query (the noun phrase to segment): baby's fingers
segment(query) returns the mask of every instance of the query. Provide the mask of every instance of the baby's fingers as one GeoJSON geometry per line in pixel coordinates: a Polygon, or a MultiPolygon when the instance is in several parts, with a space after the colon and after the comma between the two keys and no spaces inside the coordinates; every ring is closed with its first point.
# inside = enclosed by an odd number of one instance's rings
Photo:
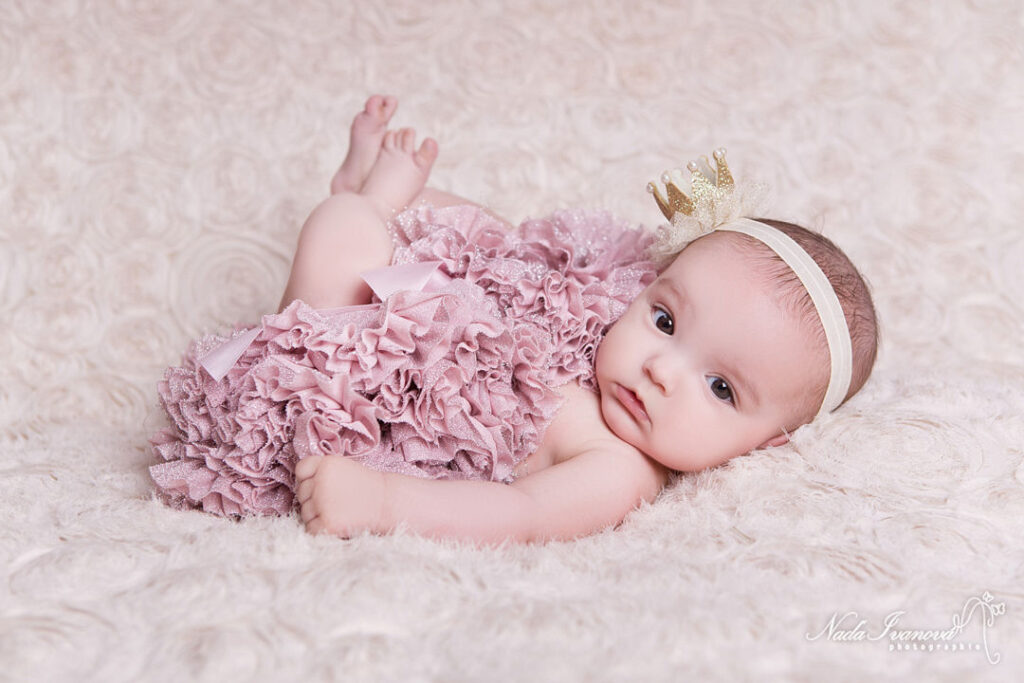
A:
{"type": "Polygon", "coordinates": [[[315,535],[327,532],[323,522],[319,517],[314,517],[311,521],[307,522],[305,527],[307,532],[312,535],[315,535]]]}
{"type": "Polygon", "coordinates": [[[319,511],[311,499],[301,504],[300,511],[300,517],[307,526],[308,527],[309,523],[319,517],[319,511]]]}
{"type": "Polygon", "coordinates": [[[299,482],[295,495],[299,504],[304,504],[309,501],[313,494],[315,479],[311,478],[307,478],[299,482]]]}
{"type": "Polygon", "coordinates": [[[312,478],[316,473],[320,465],[324,458],[321,456],[311,456],[300,459],[296,464],[295,471],[296,480],[300,481],[312,478]]]}

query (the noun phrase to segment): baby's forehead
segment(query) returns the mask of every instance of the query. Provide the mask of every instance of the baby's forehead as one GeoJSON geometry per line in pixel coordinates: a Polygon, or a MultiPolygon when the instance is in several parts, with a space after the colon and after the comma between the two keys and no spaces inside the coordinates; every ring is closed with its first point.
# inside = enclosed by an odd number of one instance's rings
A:
{"type": "Polygon", "coordinates": [[[782,263],[748,244],[742,241],[743,235],[723,231],[702,237],[686,247],[667,268],[661,272],[658,281],[663,285],[699,291],[714,291],[712,285],[734,289],[743,288],[773,295],[782,287],[778,277],[779,267],[788,268],[782,263]]]}
{"type": "Polygon", "coordinates": [[[745,234],[729,230],[717,230],[692,242],[679,255],[686,254],[689,259],[717,262],[722,261],[739,264],[746,269],[756,269],[769,262],[778,261],[771,249],[760,241],[745,234]]]}
{"type": "Polygon", "coordinates": [[[761,320],[767,317],[779,320],[782,325],[799,331],[801,337],[817,346],[823,331],[805,289],[791,269],[780,259],[765,254],[736,239],[739,235],[712,234],[690,244],[667,269],[662,271],[652,286],[669,292],[683,303],[689,302],[701,315],[721,320],[733,320],[741,329],[755,310],[761,320]]]}

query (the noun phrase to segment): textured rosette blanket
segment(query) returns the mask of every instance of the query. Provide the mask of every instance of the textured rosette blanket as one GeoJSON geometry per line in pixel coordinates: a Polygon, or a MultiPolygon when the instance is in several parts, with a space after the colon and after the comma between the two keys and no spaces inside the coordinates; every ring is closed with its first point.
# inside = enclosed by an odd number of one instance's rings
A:
{"type": "Polygon", "coordinates": [[[173,424],[150,438],[160,462],[149,469],[162,498],[175,507],[198,507],[221,515],[286,513],[293,509],[294,463],[309,455],[346,455],[376,469],[431,478],[512,481],[514,467],[536,449],[561,400],[553,389],[573,379],[594,390],[593,365],[598,343],[609,327],[656,274],[645,254],[652,237],[604,213],[560,212],[511,229],[474,206],[441,208],[421,207],[401,213],[390,225],[396,245],[392,266],[363,275],[375,292],[373,304],[316,310],[297,300],[278,314],[264,316],[260,325],[227,337],[208,336],[192,343],[180,366],[169,367],[159,385],[159,398],[173,424]]]}

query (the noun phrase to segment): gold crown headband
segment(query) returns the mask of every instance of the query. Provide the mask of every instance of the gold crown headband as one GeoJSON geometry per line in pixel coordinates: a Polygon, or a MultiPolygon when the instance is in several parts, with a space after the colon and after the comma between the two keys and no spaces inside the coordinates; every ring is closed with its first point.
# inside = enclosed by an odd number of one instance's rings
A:
{"type": "MultiPolygon", "coordinates": [[[[654,183],[648,183],[647,190],[651,192],[665,217],[671,221],[676,213],[692,216],[697,212],[698,205],[709,207],[725,199],[735,189],[735,183],[725,159],[725,148],[719,148],[712,153],[715,160],[714,183],[702,170],[698,162],[692,161],[686,165],[691,174],[690,180],[692,199],[680,188],[680,184],[686,182],[681,168],[663,173],[661,180],[665,183],[668,198],[663,197],[654,183]]],[[[705,167],[709,168],[706,157],[702,157],[705,167]]]]}
{"type": "Polygon", "coordinates": [[[707,158],[687,164],[690,177],[689,194],[683,188],[686,178],[681,168],[665,172],[661,178],[666,187],[666,197],[653,182],[646,187],[671,225],[660,227],[653,252],[655,256],[667,257],[677,253],[693,240],[717,230],[727,230],[746,234],[762,242],[771,249],[791,268],[808,292],[821,321],[829,348],[831,369],[829,384],[816,418],[835,409],[845,398],[852,377],[852,346],[848,326],[839,300],[828,278],[809,254],[790,237],[775,227],[753,220],[749,216],[759,198],[752,193],[750,188],[738,188],[725,160],[725,149],[714,150],[715,171],[711,171],[707,158]]]}

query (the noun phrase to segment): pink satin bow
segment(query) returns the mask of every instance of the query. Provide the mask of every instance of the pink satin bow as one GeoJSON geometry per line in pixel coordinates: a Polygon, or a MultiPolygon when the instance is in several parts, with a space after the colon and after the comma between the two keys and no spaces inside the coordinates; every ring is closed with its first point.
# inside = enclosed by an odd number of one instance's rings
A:
{"type": "MultiPolygon", "coordinates": [[[[382,301],[398,291],[436,289],[452,279],[439,270],[442,261],[425,261],[407,264],[388,266],[363,272],[359,275],[370,287],[374,294],[382,301]]],[[[262,331],[264,326],[260,325],[241,332],[204,355],[198,362],[216,382],[223,378],[262,331]]],[[[327,310],[335,311],[351,307],[341,307],[327,310]]]]}

